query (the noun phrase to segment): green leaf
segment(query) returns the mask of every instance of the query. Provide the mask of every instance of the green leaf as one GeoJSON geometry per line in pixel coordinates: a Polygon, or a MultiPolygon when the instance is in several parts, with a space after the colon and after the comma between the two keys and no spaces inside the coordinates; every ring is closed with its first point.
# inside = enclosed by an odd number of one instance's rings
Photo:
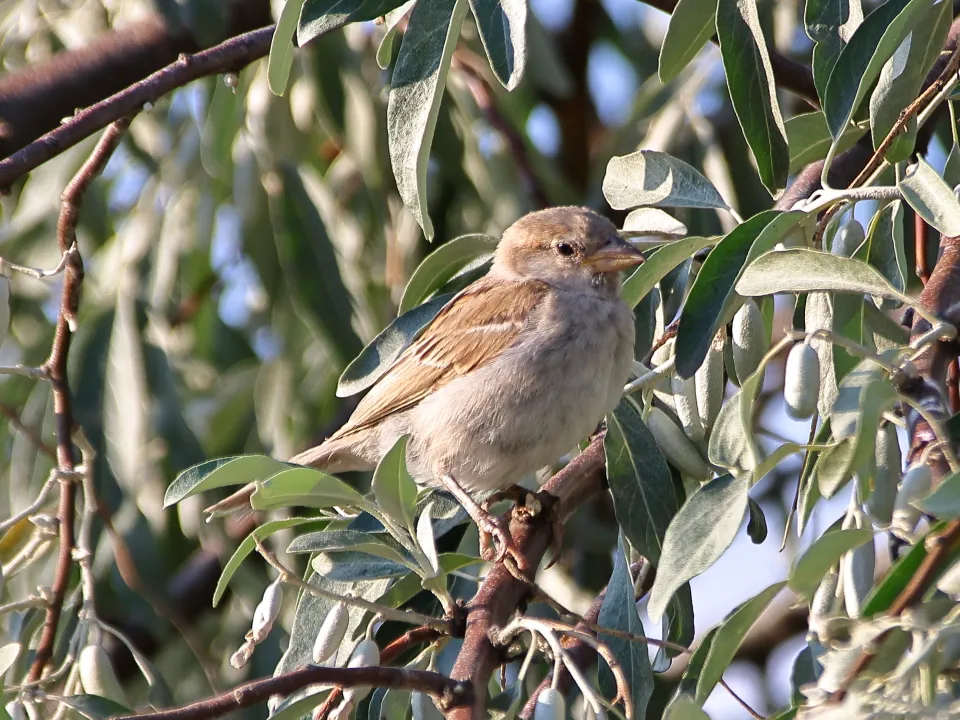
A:
{"type": "Polygon", "coordinates": [[[297,28],[297,43],[302,48],[322,34],[343,26],[350,21],[352,15],[363,6],[365,0],[306,0],[299,15],[299,20],[297,28]]]}
{"type": "Polygon", "coordinates": [[[870,99],[870,123],[874,148],[878,147],[889,132],[898,121],[901,111],[917,97],[924,79],[943,48],[952,18],[952,8],[948,3],[940,2],[922,9],[915,22],[911,23],[910,33],[884,65],[870,99]]]}
{"type": "Polygon", "coordinates": [[[682,238],[688,235],[688,230],[684,224],[666,212],[657,208],[638,208],[629,212],[623,223],[622,230],[626,233],[632,235],[646,235],[663,236],[671,238],[682,238]]]}
{"type": "Polygon", "coordinates": [[[917,163],[909,167],[903,175],[898,185],[906,201],[924,220],[935,228],[944,236],[953,237],[960,235],[960,202],[951,189],[929,164],[920,157],[917,163]]]}
{"type": "MultiPolygon", "coordinates": [[[[644,637],[644,629],[636,609],[634,586],[623,549],[622,536],[614,556],[614,567],[600,611],[597,623],[600,626],[644,637]]],[[[647,705],[653,691],[654,679],[646,644],[608,635],[604,641],[618,662],[630,691],[634,717],[645,717],[647,705]]],[[[600,678],[600,689],[605,696],[614,696],[616,692],[612,674],[605,665],[601,665],[600,678]]]]}
{"type": "MultiPolygon", "coordinates": [[[[864,599],[861,608],[861,618],[868,618],[883,612],[889,608],[907,585],[913,578],[928,552],[922,539],[911,546],[908,552],[895,561],[884,577],[878,581],[864,599]]],[[[938,523],[929,530],[928,536],[938,532],[942,529],[944,523],[938,523]]]]}
{"type": "Polygon", "coordinates": [[[715,635],[698,681],[696,692],[696,701],[701,704],[706,700],[734,657],[744,637],[765,609],[785,584],[783,581],[770,586],[732,612],[719,627],[715,635]]]}
{"type": "Polygon", "coordinates": [[[336,393],[338,397],[347,397],[363,391],[374,384],[389,368],[409,345],[432,320],[454,295],[444,294],[433,298],[425,303],[405,312],[397,318],[371,341],[355,359],[347,365],[339,380],[336,393]]]}
{"type": "Polygon", "coordinates": [[[756,471],[759,466],[759,454],[754,436],[752,422],[754,402],[762,386],[766,362],[762,362],[755,372],[742,381],[740,389],[721,407],[709,439],[708,456],[711,462],[726,469],[735,475],[745,477],[752,485],[756,471]]]}
{"type": "Polygon", "coordinates": [[[668,707],[663,717],[663,720],[710,720],[710,716],[706,714],[703,710],[695,701],[688,697],[680,697],[673,701],[668,707]]]}
{"type": "Polygon", "coordinates": [[[756,160],[761,180],[772,194],[786,186],[789,162],[789,154],[784,124],[776,94],[777,90],[766,42],[757,12],[756,0],[718,0],[716,25],[727,83],[734,108],[745,137],[756,160]]]}
{"type": "Polygon", "coordinates": [[[296,30],[301,8],[304,4],[304,0],[286,0],[280,14],[271,42],[270,52],[268,58],[268,69],[267,73],[269,89],[276,95],[283,95],[287,88],[294,55],[293,37],[296,30]]]}
{"type": "Polygon", "coordinates": [[[265,455],[246,455],[210,460],[183,471],[167,489],[164,498],[164,507],[168,507],[203,491],[231,485],[243,485],[259,479],[264,479],[293,466],[265,455]]]}
{"type": "Polygon", "coordinates": [[[95,695],[85,694],[80,694],[69,696],[57,696],[57,702],[71,709],[87,720],[107,720],[118,716],[132,714],[132,710],[112,700],[95,695]]]}
{"type": "MultiPolygon", "coordinates": [[[[632,401],[624,398],[607,418],[607,431],[604,442],[608,483],[613,500],[618,523],[633,548],[651,562],[655,567],[659,565],[661,550],[668,525],[678,510],[679,506],[672,475],[653,437],[642,421],[638,410],[632,401]]],[[[693,607],[688,588],[674,594],[667,610],[668,623],[667,638],[683,645],[693,639],[693,607]]]]}
{"type": "Polygon", "coordinates": [[[383,535],[376,535],[343,529],[345,530],[325,530],[303,534],[295,538],[287,548],[287,553],[326,553],[342,551],[350,551],[361,552],[404,565],[413,570],[417,566],[404,550],[393,539],[383,535]]]}
{"type": "Polygon", "coordinates": [[[475,17],[482,42],[492,69],[497,78],[508,91],[515,89],[522,78],[526,59],[526,29],[527,7],[526,0],[470,0],[470,7],[475,17]]]}
{"type": "Polygon", "coordinates": [[[269,715],[269,720],[300,720],[304,717],[310,715],[310,711],[321,704],[326,697],[331,691],[331,687],[314,685],[292,697],[288,697],[276,707],[276,711],[269,715]]]}
{"type": "Polygon", "coordinates": [[[719,627],[713,627],[705,633],[690,656],[673,697],[668,705],[667,710],[673,705],[683,700],[693,701],[700,675],[719,627]]]}
{"type": "MultiPolygon", "coordinates": [[[[826,119],[822,111],[815,111],[794,116],[785,121],[785,128],[790,157],[789,164],[789,174],[796,174],[808,164],[825,158],[833,141],[826,123],[826,119]]],[[[838,143],[837,152],[842,152],[855,144],[869,128],[866,122],[848,125],[844,130],[838,143]]]]}
{"type": "Polygon", "coordinates": [[[274,474],[259,484],[251,499],[251,506],[258,511],[297,505],[307,507],[322,508],[340,505],[349,505],[363,507],[369,504],[359,492],[340,480],[313,468],[297,467],[274,474]]]}
{"type": "Polygon", "coordinates": [[[377,51],[376,59],[379,67],[384,70],[388,68],[392,59],[392,51],[393,41],[396,36],[399,23],[407,14],[413,6],[416,0],[408,0],[407,2],[385,14],[383,24],[384,34],[377,51]]]}
{"type": "Polygon", "coordinates": [[[729,320],[741,302],[734,288],[751,259],[774,247],[779,240],[802,219],[803,214],[798,212],[782,213],[776,210],[766,210],[745,221],[725,236],[712,250],[701,267],[688,293],[679,321],[676,343],[676,371],[683,378],[690,378],[701,365],[719,328],[729,320]]]}
{"type": "Polygon", "coordinates": [[[399,192],[405,204],[422,228],[427,239],[432,239],[434,234],[427,207],[426,186],[427,166],[441,100],[452,56],[467,9],[467,0],[418,0],[410,16],[392,78],[388,102],[387,115],[390,157],[399,192]]]}
{"type": "Polygon", "coordinates": [[[922,511],[942,520],[951,519],[960,516],[960,473],[953,473],[940,481],[934,489],[926,496],[910,503],[922,511]]]}
{"type": "Polygon", "coordinates": [[[714,0],[679,0],[672,11],[660,51],[658,75],[661,82],[665,84],[674,79],[700,51],[714,33],[718,1],[714,0]]]}
{"type": "Polygon", "coordinates": [[[852,438],[846,438],[833,447],[823,452],[815,465],[811,482],[816,485],[822,497],[829,499],[846,484],[850,477],[850,467],[854,450],[854,444],[852,438]]]}
{"type": "Polygon", "coordinates": [[[944,181],[951,187],[954,187],[960,183],[960,145],[954,143],[949,153],[944,167],[943,176],[944,181]]]}
{"type": "Polygon", "coordinates": [[[660,558],[663,539],[670,521],[679,509],[671,473],[653,437],[642,421],[638,409],[630,400],[624,398],[607,418],[607,432],[604,438],[604,447],[608,482],[618,523],[634,549],[656,566],[660,558]]]}
{"type": "Polygon", "coordinates": [[[886,279],[898,290],[902,292],[906,289],[907,270],[904,243],[904,215],[902,201],[894,200],[879,210],[871,221],[866,241],[853,256],[862,260],[879,270],[886,279]]]}
{"type": "Polygon", "coordinates": [[[353,582],[384,578],[395,578],[404,577],[410,573],[410,566],[372,555],[362,551],[355,551],[344,550],[331,553],[323,558],[324,566],[322,570],[317,565],[320,561],[314,564],[314,569],[326,578],[339,581],[353,582]]]}
{"type": "Polygon", "coordinates": [[[412,531],[417,499],[417,486],[406,467],[406,453],[409,436],[404,434],[381,459],[374,472],[372,487],[377,503],[382,511],[392,518],[402,523],[412,531]]]}
{"type": "MultiPolygon", "coordinates": [[[[389,607],[398,607],[412,598],[423,589],[420,576],[414,573],[410,574],[396,582],[385,595],[378,601],[389,607]]],[[[480,558],[454,553],[441,553],[439,557],[441,575],[445,575],[470,565],[483,562],[480,558]]]]}
{"type": "Polygon", "coordinates": [[[768,532],[767,522],[761,506],[751,498],[748,498],[748,506],[749,516],[747,528],[747,533],[751,540],[755,544],[762,544],[766,539],[768,532]]]}
{"type": "Polygon", "coordinates": [[[844,553],[873,539],[872,529],[862,528],[830,530],[818,538],[795,562],[789,574],[787,582],[788,586],[804,599],[809,600],[816,591],[829,568],[836,564],[844,553]]]}
{"type": "Polygon", "coordinates": [[[313,517],[294,517],[268,522],[257,528],[246,537],[239,545],[225,565],[217,584],[212,601],[212,606],[216,607],[223,596],[230,581],[243,561],[256,547],[255,537],[263,540],[281,530],[310,523],[321,525],[327,521],[313,517]]]}
{"type": "Polygon", "coordinates": [[[665,534],[662,554],[656,578],[649,597],[648,613],[655,622],[662,616],[671,597],[679,587],[711,566],[731,544],[743,520],[747,507],[749,478],[725,475],[700,486],[688,499],[671,522],[665,534]]]}
{"type": "Polygon", "coordinates": [[[619,210],[642,206],[712,208],[725,209],[729,207],[712,184],[698,171],[686,163],[665,153],[649,150],[641,150],[628,155],[613,157],[608,163],[603,182],[603,193],[612,207],[619,210]]]}
{"type": "Polygon", "coordinates": [[[497,238],[482,234],[471,234],[461,236],[440,246],[423,260],[414,272],[406,286],[398,311],[400,316],[422,303],[449,281],[463,271],[477,267],[492,257],[498,242],[497,238]]]}
{"type": "Polygon", "coordinates": [[[325,226],[305,187],[302,177],[296,168],[282,165],[277,176],[282,182],[278,191],[271,194],[270,204],[278,256],[282,265],[287,284],[297,304],[307,317],[308,323],[327,337],[344,364],[361,351],[362,344],[351,324],[352,315],[351,296],[344,285],[337,264],[336,256],[325,226]]]}
{"type": "Polygon", "coordinates": [[[884,64],[893,54],[910,31],[915,14],[931,4],[931,0],[888,0],[865,18],[842,49],[830,74],[823,97],[824,111],[832,137],[836,140],[846,127],[866,93],[874,84],[884,64]]]}
{"type": "Polygon", "coordinates": [[[716,242],[716,237],[690,237],[667,244],[653,252],[646,260],[624,280],[621,292],[623,299],[632,307],[636,307],[645,296],[672,270],[700,250],[716,242]]]}
{"type": "Polygon", "coordinates": [[[806,33],[816,44],[813,51],[812,65],[815,87],[820,98],[824,98],[827,81],[847,38],[862,21],[863,17],[860,0],[806,0],[804,18],[806,33]]]}
{"type": "Polygon", "coordinates": [[[792,249],[766,253],[755,260],[743,273],[736,285],[737,292],[745,296],[759,296],[787,292],[827,291],[856,294],[868,294],[875,297],[888,298],[913,305],[912,301],[890,284],[888,280],[875,269],[860,260],[836,256],[825,252],[807,249],[792,249]]]}

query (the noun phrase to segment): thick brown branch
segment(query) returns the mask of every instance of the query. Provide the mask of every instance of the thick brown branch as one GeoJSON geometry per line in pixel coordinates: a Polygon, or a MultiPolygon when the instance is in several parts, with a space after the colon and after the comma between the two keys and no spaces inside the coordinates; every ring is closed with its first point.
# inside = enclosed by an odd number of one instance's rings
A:
{"type": "Polygon", "coordinates": [[[272,23],[269,0],[230,0],[218,4],[225,8],[227,16],[216,37],[195,38],[184,28],[154,16],[96,36],[85,46],[60,51],[45,61],[9,71],[0,76],[0,158],[8,156],[59,125],[62,118],[72,115],[77,108],[87,107],[117,92],[176,60],[180,53],[193,53],[226,39],[272,23]]]}
{"type": "MultiPolygon", "coordinates": [[[[529,591],[529,585],[513,576],[503,564],[497,564],[490,572],[467,607],[467,624],[463,644],[451,674],[453,680],[470,681],[475,690],[473,700],[456,703],[446,714],[447,720],[464,720],[485,718],[485,689],[489,678],[501,661],[499,652],[490,641],[490,631],[505,626],[529,591]]],[[[605,461],[602,437],[597,437],[579,456],[546,483],[540,493],[544,506],[554,504],[557,518],[562,522],[581,504],[605,488],[605,461]]],[[[510,531],[518,547],[528,560],[530,567],[538,566],[550,544],[553,534],[546,512],[533,521],[522,519],[514,512],[510,525],[510,531]]]]}
{"type": "Polygon", "coordinates": [[[46,134],[0,162],[0,193],[9,191],[10,185],[22,176],[116,120],[140,111],[146,104],[155,102],[168,93],[196,79],[216,74],[237,71],[268,54],[274,28],[269,26],[230,39],[208,50],[192,55],[183,55],[175,62],[108,98],[77,113],[66,123],[46,134]]]}
{"type": "Polygon", "coordinates": [[[253,681],[216,696],[177,708],[118,717],[116,720],[207,720],[220,717],[232,712],[264,702],[273,695],[288,695],[311,685],[322,684],[334,684],[351,687],[367,686],[409,690],[428,694],[445,703],[470,695],[468,685],[451,680],[438,672],[377,666],[354,668],[334,668],[309,665],[275,677],[253,681]]]}

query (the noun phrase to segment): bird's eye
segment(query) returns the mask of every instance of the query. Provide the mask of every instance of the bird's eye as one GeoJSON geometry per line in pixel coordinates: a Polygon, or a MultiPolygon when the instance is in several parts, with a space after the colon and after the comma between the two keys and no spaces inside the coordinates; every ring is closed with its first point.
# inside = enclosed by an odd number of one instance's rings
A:
{"type": "Polygon", "coordinates": [[[556,245],[556,250],[558,254],[564,257],[569,257],[573,255],[575,251],[573,247],[569,243],[561,242],[556,245]]]}

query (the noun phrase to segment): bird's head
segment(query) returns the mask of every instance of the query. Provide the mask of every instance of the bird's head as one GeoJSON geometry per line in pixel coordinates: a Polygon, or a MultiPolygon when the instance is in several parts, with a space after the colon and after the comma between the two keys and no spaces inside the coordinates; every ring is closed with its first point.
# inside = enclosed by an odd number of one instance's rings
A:
{"type": "Polygon", "coordinates": [[[620,237],[616,228],[611,222],[588,208],[576,207],[557,207],[534,212],[522,217],[505,231],[496,251],[493,271],[505,275],[539,279],[556,286],[580,289],[591,287],[617,291],[619,287],[619,272],[640,265],[644,259],[640,252],[620,237]]]}

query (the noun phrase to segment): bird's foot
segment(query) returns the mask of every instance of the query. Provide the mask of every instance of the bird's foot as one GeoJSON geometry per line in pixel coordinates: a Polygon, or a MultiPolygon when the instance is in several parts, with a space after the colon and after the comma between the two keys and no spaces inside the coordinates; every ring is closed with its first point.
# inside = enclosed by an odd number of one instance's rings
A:
{"type": "Polygon", "coordinates": [[[535,494],[517,485],[511,485],[491,495],[481,504],[481,508],[486,511],[498,502],[508,500],[514,503],[515,512],[524,519],[532,519],[538,516],[542,510],[542,505],[535,494]]]}
{"type": "Polygon", "coordinates": [[[481,539],[481,556],[486,562],[498,563],[503,562],[511,573],[522,579],[529,569],[529,564],[526,558],[516,545],[510,532],[508,518],[501,516],[493,515],[482,509],[474,519],[480,531],[481,539]]]}

